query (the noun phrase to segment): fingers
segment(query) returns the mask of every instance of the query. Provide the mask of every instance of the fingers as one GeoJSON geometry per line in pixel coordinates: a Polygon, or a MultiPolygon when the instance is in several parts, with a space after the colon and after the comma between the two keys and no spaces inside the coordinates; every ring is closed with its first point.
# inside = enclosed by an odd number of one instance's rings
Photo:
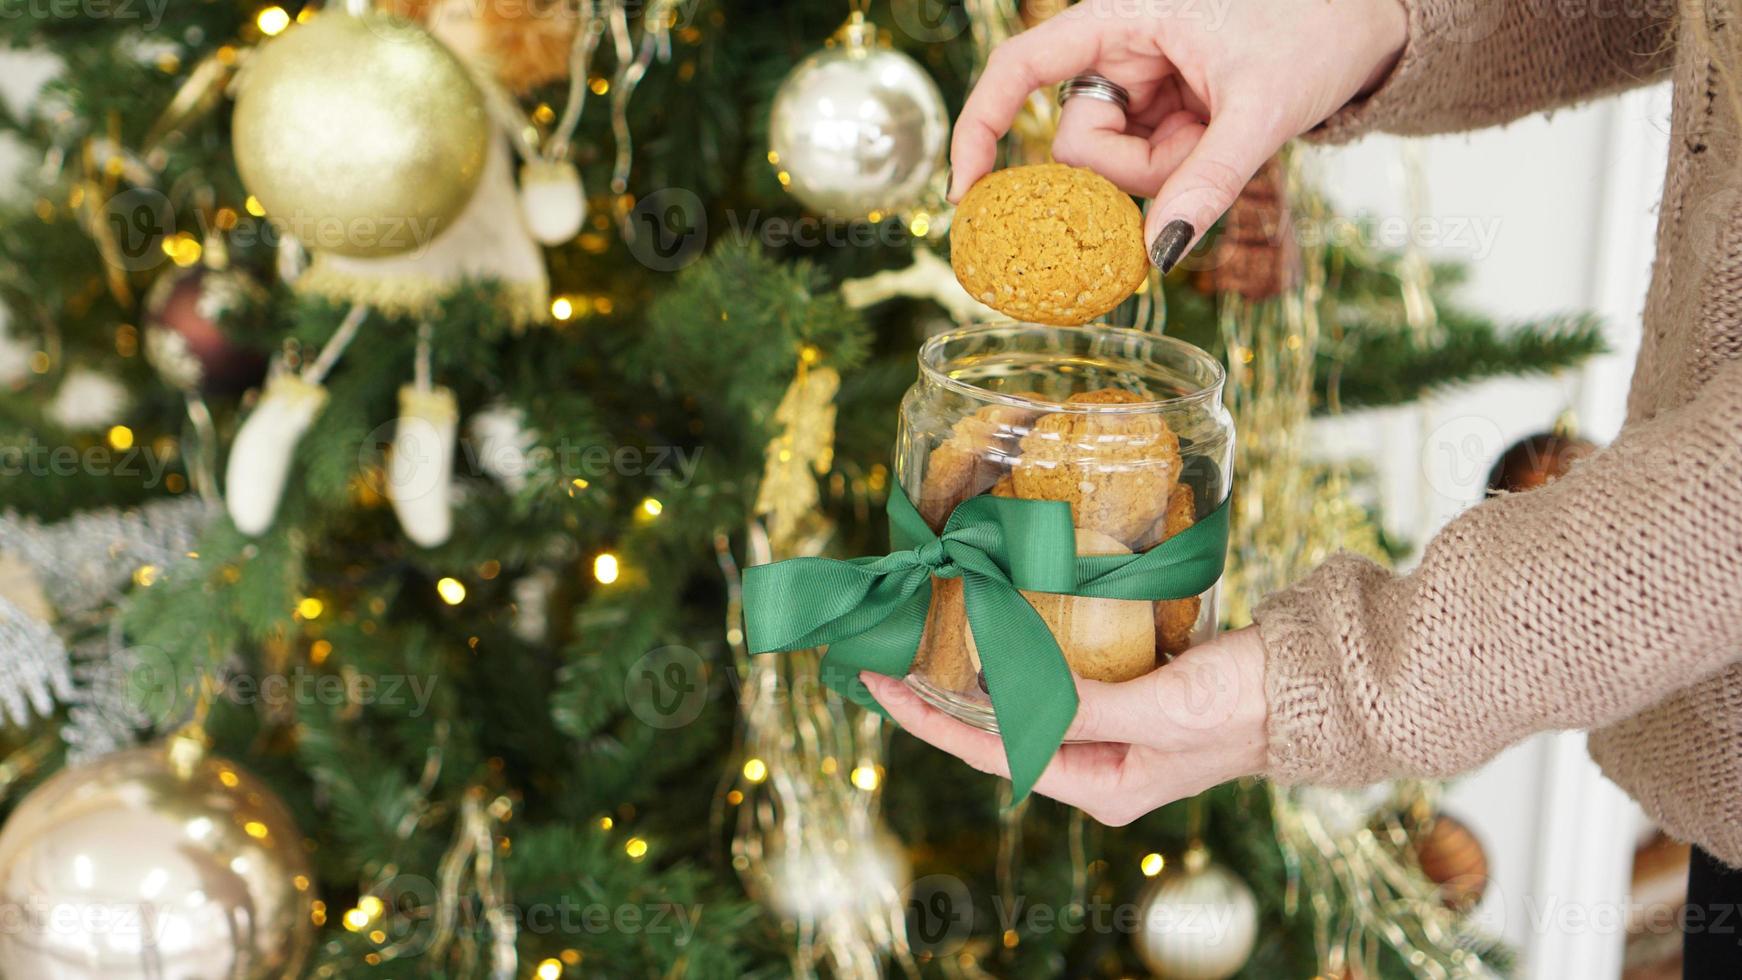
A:
{"type": "Polygon", "coordinates": [[[1111,103],[1081,98],[1072,100],[1063,107],[1059,128],[1053,144],[1053,158],[1061,163],[1092,168],[1132,195],[1147,196],[1178,168],[1199,141],[1205,129],[1197,114],[1182,110],[1167,113],[1147,135],[1140,135],[1128,129],[1125,114],[1111,103]]]}
{"type": "Polygon", "coordinates": [[[1230,104],[1219,108],[1191,151],[1163,183],[1146,220],[1145,236],[1150,245],[1150,260],[1164,272],[1169,271],[1209,227],[1228,209],[1259,167],[1280,149],[1287,137],[1268,112],[1243,105],[1230,104]]]}
{"type": "MultiPolygon", "coordinates": [[[[925,703],[912,689],[899,680],[864,671],[860,677],[880,705],[911,735],[957,757],[979,771],[1009,779],[1009,768],[1000,738],[953,719],[925,703]]],[[[1099,743],[1062,746],[1033,788],[1036,793],[1085,810],[1100,819],[1099,812],[1118,817],[1135,796],[1111,793],[1122,777],[1126,746],[1099,743]],[[1118,811],[1105,809],[1113,799],[1121,800],[1118,811]]]]}
{"type": "Polygon", "coordinates": [[[1114,23],[1110,18],[1087,17],[1085,8],[1073,7],[999,45],[993,52],[954,126],[951,153],[952,176],[948,196],[955,203],[978,178],[990,171],[996,159],[997,141],[1006,133],[1031,93],[1042,86],[1055,84],[1090,68],[1100,55],[1100,30],[1114,23]]]}

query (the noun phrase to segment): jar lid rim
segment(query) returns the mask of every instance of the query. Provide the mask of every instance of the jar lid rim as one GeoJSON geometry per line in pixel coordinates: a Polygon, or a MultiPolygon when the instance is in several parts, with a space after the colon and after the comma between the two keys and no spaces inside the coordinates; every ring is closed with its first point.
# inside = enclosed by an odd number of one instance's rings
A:
{"type": "Polygon", "coordinates": [[[983,400],[1019,407],[1044,406],[1050,412],[1080,412],[1086,414],[1135,414],[1155,411],[1159,407],[1177,406],[1218,397],[1226,381],[1226,370],[1221,362],[1200,347],[1175,337],[1130,328],[1090,323],[1076,326],[1062,326],[1011,321],[953,328],[928,338],[921,345],[918,356],[921,375],[945,387],[983,400]],[[1016,330],[1038,330],[1123,337],[1173,349],[1209,368],[1210,380],[1195,390],[1182,395],[1139,402],[1107,403],[1060,402],[984,388],[950,375],[940,363],[940,352],[947,343],[980,334],[991,334],[1016,330]]]}

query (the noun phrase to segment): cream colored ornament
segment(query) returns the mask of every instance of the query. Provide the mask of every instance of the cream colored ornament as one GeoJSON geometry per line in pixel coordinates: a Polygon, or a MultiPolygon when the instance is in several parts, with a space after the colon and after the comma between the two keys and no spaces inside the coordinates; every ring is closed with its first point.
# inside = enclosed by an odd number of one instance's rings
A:
{"type": "Polygon", "coordinates": [[[521,167],[519,195],[522,215],[534,238],[546,246],[558,246],[571,241],[581,230],[586,214],[586,202],[579,174],[571,161],[531,160],[521,167]]]}
{"type": "Polygon", "coordinates": [[[485,154],[485,170],[474,195],[451,227],[416,252],[377,258],[318,252],[294,286],[297,291],[343,302],[364,303],[388,315],[423,316],[434,310],[443,298],[465,281],[489,280],[497,284],[508,313],[519,322],[539,321],[548,316],[549,296],[548,274],[542,254],[522,216],[505,142],[492,138],[485,154]]]}
{"type": "Polygon", "coordinates": [[[1195,845],[1186,852],[1177,871],[1166,871],[1152,883],[1139,905],[1140,924],[1133,940],[1139,957],[1161,980],[1225,980],[1239,972],[1249,958],[1256,942],[1258,917],[1256,900],[1248,885],[1223,866],[1211,861],[1201,845],[1195,845]]]}
{"type": "Polygon", "coordinates": [[[314,941],[312,873],[299,832],[284,805],[267,785],[229,761],[205,754],[180,736],[158,745],[113,753],[89,764],[65,769],[30,793],[8,818],[0,835],[0,905],[18,914],[0,934],[0,975],[43,980],[157,980],[161,978],[271,980],[299,975],[314,941]]]}
{"type": "Polygon", "coordinates": [[[388,498],[404,532],[412,541],[423,547],[434,547],[446,542],[452,531],[451,491],[453,476],[453,457],[459,410],[454,393],[449,388],[408,385],[399,390],[399,414],[386,470],[388,498]]]}
{"type": "Polygon", "coordinates": [[[234,525],[245,534],[257,537],[270,527],[281,499],[296,446],[324,406],[328,393],[322,385],[294,374],[282,373],[268,379],[261,399],[235,436],[226,470],[225,503],[234,525]]]}
{"type": "Polygon", "coordinates": [[[899,211],[919,202],[933,178],[940,173],[950,128],[948,112],[935,82],[920,64],[905,54],[879,45],[873,27],[857,12],[830,45],[801,61],[779,85],[770,113],[770,158],[787,189],[810,209],[824,216],[846,219],[899,211]]]}
{"type": "Polygon", "coordinates": [[[481,178],[492,130],[482,94],[462,62],[423,28],[401,19],[372,13],[354,16],[329,9],[261,45],[240,76],[233,120],[233,147],[244,186],[261,202],[272,222],[313,250],[351,256],[385,256],[422,249],[457,220],[481,178]]]}
{"type": "Polygon", "coordinates": [[[848,306],[858,309],[866,308],[896,297],[914,297],[928,299],[945,308],[957,324],[1003,320],[1008,318],[975,299],[961,285],[950,265],[927,248],[920,247],[913,249],[913,262],[905,268],[884,271],[860,278],[844,280],[839,289],[848,306]]]}
{"type": "Polygon", "coordinates": [[[45,413],[50,419],[64,428],[74,431],[90,431],[106,428],[118,422],[131,402],[126,388],[112,376],[81,367],[67,373],[45,413]]]}

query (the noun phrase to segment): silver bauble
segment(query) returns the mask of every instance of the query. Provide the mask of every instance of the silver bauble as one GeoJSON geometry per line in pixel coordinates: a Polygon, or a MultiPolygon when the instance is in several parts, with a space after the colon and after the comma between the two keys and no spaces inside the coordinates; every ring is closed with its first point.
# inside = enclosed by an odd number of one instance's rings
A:
{"type": "Polygon", "coordinates": [[[1153,882],[1139,905],[1140,922],[1133,943],[1146,967],[1165,980],[1223,980],[1239,972],[1251,955],[1257,936],[1258,913],[1254,894],[1244,882],[1225,868],[1209,861],[1204,851],[1194,849],[1186,854],[1179,871],[1168,870],[1153,882]]]}
{"type": "Polygon", "coordinates": [[[0,976],[36,980],[263,980],[297,976],[313,942],[311,871],[300,835],[285,807],[263,783],[230,762],[201,753],[180,736],[158,745],[118,752],[59,773],[26,797],[0,830],[0,907],[11,916],[0,934],[0,976]]]}
{"type": "Polygon", "coordinates": [[[950,130],[946,106],[934,81],[918,63],[903,53],[873,45],[863,24],[857,31],[851,23],[838,42],[803,59],[782,82],[773,101],[770,122],[770,157],[787,189],[814,212],[833,218],[858,218],[873,211],[896,212],[917,203],[942,164],[950,130]]]}

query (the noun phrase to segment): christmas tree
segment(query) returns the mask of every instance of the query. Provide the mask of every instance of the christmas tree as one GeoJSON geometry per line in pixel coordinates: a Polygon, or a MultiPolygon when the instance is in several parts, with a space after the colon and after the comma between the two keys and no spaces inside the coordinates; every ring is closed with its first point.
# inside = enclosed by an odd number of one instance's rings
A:
{"type": "MultiPolygon", "coordinates": [[[[13,43],[59,59],[55,77],[0,125],[25,153],[24,194],[0,211],[0,674],[7,823],[0,833],[0,901],[62,909],[123,892],[158,928],[106,924],[0,935],[0,973],[107,976],[151,961],[180,975],[454,977],[886,975],[1125,976],[1161,961],[1214,977],[1474,975],[1505,966],[1423,873],[1432,791],[1411,785],[1387,802],[1231,785],[1112,830],[1043,799],[1009,808],[1006,787],[902,736],[817,686],[814,657],[749,657],[739,621],[739,570],[789,553],[882,554],[897,406],[925,335],[985,313],[949,277],[940,137],[991,47],[1045,11],[1005,1],[863,10],[843,3],[401,0],[378,10],[164,0],[135,7],[31,5],[0,23],[13,43]],[[879,99],[902,124],[883,168],[833,158],[812,134],[830,94],[879,99]],[[63,877],[43,854],[108,841],[63,877]],[[856,88],[842,61],[888,72],[890,89],[856,88]],[[1219,915],[1212,933],[1153,912],[1219,915]]],[[[1458,270],[1291,231],[1328,220],[1324,205],[1282,161],[1261,175],[1199,259],[1145,286],[1111,321],[1180,336],[1226,359],[1241,442],[1226,619],[1336,547],[1386,550],[1340,469],[1312,464],[1302,446],[1310,414],[1405,402],[1448,384],[1573,364],[1599,347],[1583,319],[1499,327],[1453,302],[1458,270]]],[[[1055,109],[1038,97],[1006,147],[1009,162],[1042,161],[1055,109]]]]}

